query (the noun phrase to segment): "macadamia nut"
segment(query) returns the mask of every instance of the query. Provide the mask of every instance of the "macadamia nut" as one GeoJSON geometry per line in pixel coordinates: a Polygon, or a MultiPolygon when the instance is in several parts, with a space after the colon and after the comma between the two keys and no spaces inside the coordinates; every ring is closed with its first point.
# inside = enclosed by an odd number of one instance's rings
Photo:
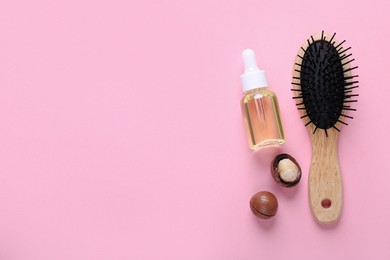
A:
{"type": "Polygon", "coordinates": [[[283,159],[278,163],[278,167],[280,176],[280,178],[287,182],[291,182],[295,181],[300,173],[300,171],[295,163],[293,162],[289,159],[283,159]]]}
{"type": "Polygon", "coordinates": [[[278,154],[274,159],[271,164],[271,173],[275,181],[281,185],[285,187],[292,187],[298,184],[301,178],[301,169],[298,163],[291,155],[287,154],[278,154]]]}

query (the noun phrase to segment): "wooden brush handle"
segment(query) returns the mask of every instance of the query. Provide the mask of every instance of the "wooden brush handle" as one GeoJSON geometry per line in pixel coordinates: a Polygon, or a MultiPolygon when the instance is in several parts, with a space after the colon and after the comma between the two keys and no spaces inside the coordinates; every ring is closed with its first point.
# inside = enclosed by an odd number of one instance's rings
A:
{"type": "Polygon", "coordinates": [[[309,196],[311,208],[313,214],[319,223],[331,223],[337,221],[340,215],[342,206],[342,182],[340,169],[338,160],[337,143],[338,132],[333,129],[327,129],[328,137],[326,137],[325,132],[318,129],[318,132],[311,134],[312,148],[312,157],[309,175],[309,196]]]}

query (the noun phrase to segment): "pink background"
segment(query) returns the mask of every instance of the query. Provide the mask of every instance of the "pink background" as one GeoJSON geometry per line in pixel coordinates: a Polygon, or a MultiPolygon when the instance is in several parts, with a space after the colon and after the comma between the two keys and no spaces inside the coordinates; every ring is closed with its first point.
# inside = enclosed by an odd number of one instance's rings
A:
{"type": "Polygon", "coordinates": [[[389,60],[390,20],[388,1],[280,1],[182,1],[178,0],[144,1],[47,1],[13,1],[0,2],[0,260],[156,259],[390,259],[390,176],[387,164],[389,151],[389,60]],[[321,227],[312,218],[308,203],[307,181],[311,150],[308,135],[292,99],[290,88],[292,64],[299,47],[308,36],[323,29],[330,33],[336,32],[340,40],[346,39],[359,66],[360,82],[358,110],[340,135],[339,149],[345,192],[343,213],[338,225],[321,227]],[[278,95],[287,141],[282,147],[253,153],[247,147],[239,103],[241,95],[239,76],[242,71],[240,52],[247,47],[255,49],[261,67],[266,69],[271,87],[278,95]],[[271,159],[277,152],[289,152],[299,161],[303,170],[303,178],[298,187],[288,190],[276,185],[268,172],[271,159]],[[248,205],[251,195],[261,190],[270,190],[279,198],[279,212],[273,220],[263,222],[253,216],[248,205]]]}

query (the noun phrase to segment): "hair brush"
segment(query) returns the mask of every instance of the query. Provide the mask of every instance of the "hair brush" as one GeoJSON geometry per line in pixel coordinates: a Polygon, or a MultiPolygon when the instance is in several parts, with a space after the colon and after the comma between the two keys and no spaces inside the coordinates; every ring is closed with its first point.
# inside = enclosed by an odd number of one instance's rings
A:
{"type": "Polygon", "coordinates": [[[352,94],[353,90],[358,87],[356,79],[357,75],[350,74],[357,67],[350,67],[350,63],[355,60],[350,58],[352,54],[347,53],[350,49],[342,46],[345,41],[337,42],[334,35],[330,35],[323,32],[309,38],[300,49],[296,58],[293,70],[293,85],[294,99],[309,132],[312,146],[312,155],[309,176],[309,199],[312,212],[319,223],[331,223],[337,221],[340,215],[342,206],[342,181],[337,150],[337,142],[341,126],[347,124],[345,120],[352,117],[346,112],[355,111],[350,105],[358,101],[354,98],[359,94],[352,94]]]}

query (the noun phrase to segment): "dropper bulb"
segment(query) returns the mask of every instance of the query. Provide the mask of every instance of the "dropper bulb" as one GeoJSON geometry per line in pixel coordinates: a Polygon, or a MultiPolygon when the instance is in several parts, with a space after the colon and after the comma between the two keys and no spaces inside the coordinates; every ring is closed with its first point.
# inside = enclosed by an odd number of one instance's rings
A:
{"type": "Polygon", "coordinates": [[[242,58],[243,60],[245,73],[256,71],[260,70],[259,69],[257,65],[255,54],[253,50],[251,49],[245,49],[242,53],[242,58]]]}
{"type": "Polygon", "coordinates": [[[244,73],[240,76],[242,84],[242,88],[244,92],[249,90],[268,86],[268,83],[266,78],[265,71],[258,68],[254,51],[251,49],[245,49],[242,53],[242,57],[244,65],[244,73]]]}

